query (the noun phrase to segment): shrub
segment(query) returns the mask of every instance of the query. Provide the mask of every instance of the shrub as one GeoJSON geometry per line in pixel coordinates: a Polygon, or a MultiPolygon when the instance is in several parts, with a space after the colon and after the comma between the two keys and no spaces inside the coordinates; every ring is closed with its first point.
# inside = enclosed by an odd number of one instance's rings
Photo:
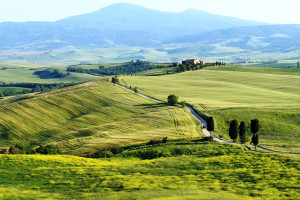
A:
{"type": "Polygon", "coordinates": [[[169,105],[173,106],[177,104],[178,102],[178,96],[174,95],[174,94],[170,95],[169,95],[167,99],[169,105]]]}
{"type": "Polygon", "coordinates": [[[53,145],[48,145],[44,146],[43,145],[39,146],[36,150],[37,153],[44,154],[50,154],[54,155],[57,154],[61,154],[61,151],[57,146],[53,145]]]}
{"type": "Polygon", "coordinates": [[[180,103],[182,107],[182,108],[186,107],[186,103],[187,105],[186,101],[181,101],[180,103]]]}

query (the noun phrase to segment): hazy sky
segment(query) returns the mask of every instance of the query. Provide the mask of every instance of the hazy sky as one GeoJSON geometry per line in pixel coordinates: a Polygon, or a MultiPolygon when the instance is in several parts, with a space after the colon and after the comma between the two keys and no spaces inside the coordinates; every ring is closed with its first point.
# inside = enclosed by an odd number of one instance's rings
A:
{"type": "Polygon", "coordinates": [[[118,0],[0,0],[0,22],[7,21],[53,21],[70,16],[91,12],[114,3],[131,3],[141,5],[153,9],[171,12],[179,12],[190,8],[207,11],[211,13],[259,21],[273,23],[296,24],[300,24],[300,0],[124,0],[126,1],[118,0]]]}

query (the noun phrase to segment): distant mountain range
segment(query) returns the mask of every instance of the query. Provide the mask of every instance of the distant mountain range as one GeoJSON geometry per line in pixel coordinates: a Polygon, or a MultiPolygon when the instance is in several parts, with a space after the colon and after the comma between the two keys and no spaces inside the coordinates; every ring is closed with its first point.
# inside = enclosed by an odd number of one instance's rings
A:
{"type": "MultiPolygon", "coordinates": [[[[137,57],[146,57],[141,54],[143,48],[154,48],[157,53],[162,52],[166,55],[172,55],[176,54],[176,58],[186,57],[196,48],[191,46],[201,46],[199,52],[192,55],[199,55],[204,51],[206,56],[210,56],[213,49],[217,47],[232,48],[236,51],[242,52],[253,51],[269,52],[284,51],[294,51],[299,50],[300,36],[300,25],[269,25],[264,23],[217,15],[198,10],[189,10],[178,13],[171,13],[153,10],[135,5],[122,3],[109,6],[92,13],[71,17],[54,22],[25,22],[21,23],[11,22],[0,23],[0,61],[1,59],[1,52],[25,52],[36,51],[41,52],[46,51],[48,55],[43,55],[49,59],[56,59],[52,52],[51,57],[49,52],[56,50],[66,50],[70,55],[70,50],[86,49],[113,48],[119,48],[140,47],[136,54],[132,53],[128,56],[116,55],[118,59],[137,57]]],[[[100,56],[104,58],[105,54],[100,56]]]]}
{"type": "Polygon", "coordinates": [[[262,23],[215,15],[203,11],[193,10],[189,10],[179,13],[171,13],[152,10],[140,6],[129,4],[115,4],[92,13],[76,16],[54,22],[50,22],[0,23],[0,50],[12,50],[31,51],[50,50],[69,47],[80,48],[88,48],[107,47],[123,45],[130,46],[149,46],[158,45],[166,41],[182,36],[198,34],[216,30],[242,26],[252,26],[261,25],[262,23]]]}
{"type": "Polygon", "coordinates": [[[264,25],[266,26],[244,27],[239,27],[221,30],[218,30],[201,34],[189,36],[181,37],[174,40],[169,41],[168,43],[194,43],[210,45],[219,45],[229,47],[236,47],[247,50],[258,51],[262,51],[263,53],[270,52],[284,51],[296,49],[300,49],[300,25],[264,25]]]}

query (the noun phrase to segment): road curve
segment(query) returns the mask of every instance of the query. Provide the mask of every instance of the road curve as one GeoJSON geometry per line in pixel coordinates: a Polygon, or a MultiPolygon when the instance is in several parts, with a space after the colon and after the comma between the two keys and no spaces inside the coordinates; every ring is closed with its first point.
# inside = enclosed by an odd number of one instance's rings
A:
{"type": "MultiPolygon", "coordinates": [[[[136,94],[140,96],[149,100],[154,101],[160,103],[166,104],[167,103],[150,97],[139,93],[135,93],[135,92],[121,85],[112,83],[116,86],[126,90],[129,92],[136,94]]],[[[200,122],[202,125],[203,126],[207,127],[207,122],[201,117],[200,117],[192,107],[187,105],[186,107],[188,108],[192,115],[196,117],[200,122]]],[[[214,140],[220,143],[227,144],[235,144],[232,142],[226,141],[219,138],[213,136],[213,140],[214,140]]],[[[210,137],[211,135],[211,134],[206,128],[202,128],[202,131],[205,136],[210,137]]],[[[266,151],[272,152],[271,150],[258,146],[257,145],[257,149],[260,149],[266,151]]],[[[111,79],[110,80],[111,82],[111,79]]]]}

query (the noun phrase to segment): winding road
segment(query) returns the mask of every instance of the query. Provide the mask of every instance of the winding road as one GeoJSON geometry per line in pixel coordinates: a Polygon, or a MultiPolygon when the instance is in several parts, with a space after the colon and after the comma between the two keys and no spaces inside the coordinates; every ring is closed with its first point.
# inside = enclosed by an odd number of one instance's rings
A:
{"type": "MultiPolygon", "coordinates": [[[[112,83],[115,85],[127,91],[138,95],[149,100],[154,101],[158,103],[161,103],[166,104],[166,102],[161,101],[145,95],[139,93],[135,93],[135,92],[121,85],[112,83]]],[[[188,108],[192,115],[196,117],[199,120],[202,125],[203,126],[207,127],[207,124],[205,120],[197,114],[195,110],[190,106],[187,105],[186,107],[188,108]]],[[[214,140],[220,143],[227,144],[235,144],[235,143],[223,140],[213,136],[213,140],[214,140]]],[[[210,133],[206,128],[202,128],[202,131],[205,136],[210,137],[211,134],[210,133]]],[[[266,151],[272,152],[271,150],[263,148],[264,147],[257,146],[257,150],[258,149],[266,151]]]]}

